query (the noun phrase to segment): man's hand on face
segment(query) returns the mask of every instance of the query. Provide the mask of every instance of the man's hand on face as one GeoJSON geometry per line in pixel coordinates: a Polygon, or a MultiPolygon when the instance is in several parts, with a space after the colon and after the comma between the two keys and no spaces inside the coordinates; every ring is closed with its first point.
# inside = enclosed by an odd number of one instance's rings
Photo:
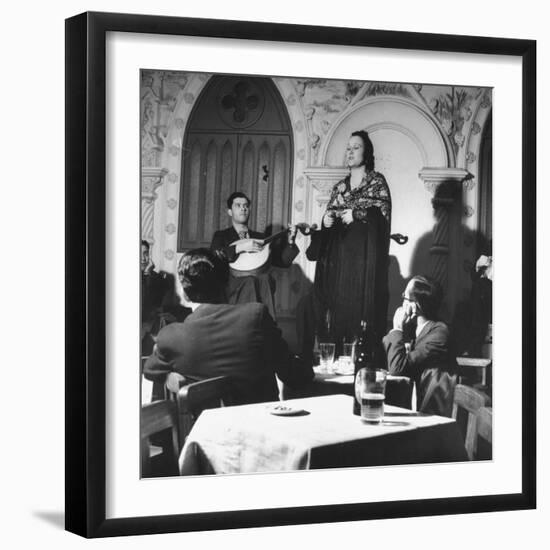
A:
{"type": "Polygon", "coordinates": [[[237,253],[246,252],[260,252],[263,248],[263,244],[261,240],[255,239],[244,239],[238,244],[237,244],[235,249],[237,253]]]}
{"type": "Polygon", "coordinates": [[[405,306],[401,306],[396,309],[393,320],[393,329],[395,329],[403,331],[407,324],[411,322],[414,318],[416,314],[414,304],[408,302],[405,306]]]}

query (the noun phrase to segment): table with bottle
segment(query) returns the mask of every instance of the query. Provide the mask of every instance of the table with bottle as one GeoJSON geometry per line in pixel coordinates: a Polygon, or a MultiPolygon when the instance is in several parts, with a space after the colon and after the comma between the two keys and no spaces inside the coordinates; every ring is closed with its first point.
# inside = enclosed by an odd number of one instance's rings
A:
{"type": "MultiPolygon", "coordinates": [[[[336,354],[337,348],[334,342],[316,342],[314,353],[315,364],[314,369],[314,379],[297,395],[290,390],[285,393],[285,397],[307,397],[336,394],[354,395],[355,373],[364,368],[385,369],[385,359],[380,349],[372,345],[375,339],[367,323],[362,320],[361,325],[360,336],[352,342],[343,342],[338,349],[339,355],[336,354]]],[[[385,403],[411,409],[415,408],[414,382],[409,378],[404,376],[394,376],[388,374],[386,378],[386,386],[385,403]]]]}
{"type": "Polygon", "coordinates": [[[406,377],[390,377],[384,368],[385,364],[364,321],[360,339],[350,347],[342,346],[343,355],[335,361],[335,344],[320,342],[321,360],[314,379],[297,399],[220,408],[203,411],[193,427],[181,452],[179,463],[181,475],[246,473],[351,467],[467,461],[467,456],[459,429],[454,419],[411,411],[412,382],[406,377]]]}

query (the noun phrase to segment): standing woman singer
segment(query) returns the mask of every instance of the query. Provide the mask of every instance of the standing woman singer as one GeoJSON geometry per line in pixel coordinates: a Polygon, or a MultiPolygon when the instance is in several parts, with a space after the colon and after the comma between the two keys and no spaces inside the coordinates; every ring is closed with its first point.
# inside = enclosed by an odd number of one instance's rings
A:
{"type": "Polygon", "coordinates": [[[388,260],[391,218],[391,198],[389,188],[383,175],[375,171],[373,146],[367,132],[360,130],[352,133],[346,151],[346,162],[350,170],[349,175],[334,186],[322,222],[322,229],[312,234],[312,241],[306,252],[308,259],[317,261],[313,295],[316,328],[318,333],[336,343],[337,355],[344,339],[351,341],[358,333],[361,320],[366,320],[379,339],[386,333],[388,298],[388,260]]]}

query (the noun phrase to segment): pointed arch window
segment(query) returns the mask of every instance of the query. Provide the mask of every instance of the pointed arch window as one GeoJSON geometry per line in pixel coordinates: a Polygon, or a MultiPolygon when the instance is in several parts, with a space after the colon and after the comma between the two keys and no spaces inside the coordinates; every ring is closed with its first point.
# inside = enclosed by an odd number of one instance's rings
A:
{"type": "Polygon", "coordinates": [[[198,99],[191,114],[184,139],[182,161],[182,173],[178,236],[178,248],[180,252],[192,248],[209,246],[214,232],[230,225],[226,201],[231,192],[241,190],[251,197],[252,204],[249,224],[254,230],[272,232],[286,226],[290,218],[292,162],[292,130],[284,103],[271,79],[233,76],[214,76],[208,83],[198,99]]]}

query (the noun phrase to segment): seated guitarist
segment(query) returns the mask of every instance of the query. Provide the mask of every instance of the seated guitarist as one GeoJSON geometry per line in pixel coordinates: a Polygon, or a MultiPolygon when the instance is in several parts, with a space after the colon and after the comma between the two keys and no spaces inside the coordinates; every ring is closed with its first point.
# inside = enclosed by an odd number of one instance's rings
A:
{"type": "MultiPolygon", "coordinates": [[[[248,224],[250,213],[250,199],[243,193],[238,191],[232,193],[227,200],[228,214],[232,222],[231,227],[223,230],[216,231],[212,240],[211,249],[223,251],[229,262],[234,262],[242,252],[260,252],[263,247],[262,240],[266,237],[262,233],[249,229],[248,224]]],[[[267,273],[239,277],[231,276],[226,289],[228,303],[234,304],[239,303],[259,302],[265,304],[273,318],[275,318],[275,306],[274,301],[275,281],[268,271],[267,273]]],[[[271,246],[271,265],[278,267],[289,267],[299,251],[295,243],[297,227],[291,224],[287,235],[275,240],[271,246]]]]}

